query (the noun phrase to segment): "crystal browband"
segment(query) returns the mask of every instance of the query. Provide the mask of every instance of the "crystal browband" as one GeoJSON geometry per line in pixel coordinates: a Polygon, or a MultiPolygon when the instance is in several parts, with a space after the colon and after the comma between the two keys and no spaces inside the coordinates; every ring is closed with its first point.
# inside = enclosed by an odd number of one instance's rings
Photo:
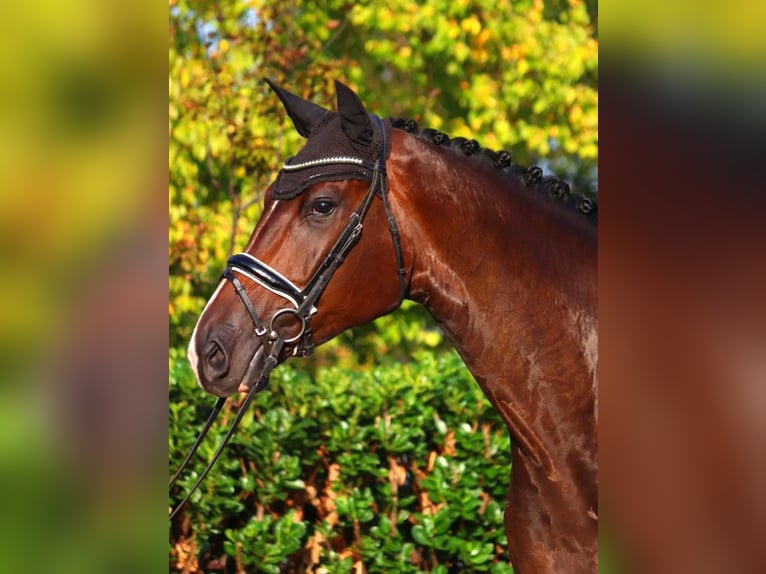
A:
{"type": "Polygon", "coordinates": [[[334,157],[312,160],[296,164],[288,164],[286,161],[281,168],[286,171],[292,171],[324,165],[351,164],[359,165],[365,167],[372,168],[375,166],[367,161],[358,158],[343,156],[334,157]]]}

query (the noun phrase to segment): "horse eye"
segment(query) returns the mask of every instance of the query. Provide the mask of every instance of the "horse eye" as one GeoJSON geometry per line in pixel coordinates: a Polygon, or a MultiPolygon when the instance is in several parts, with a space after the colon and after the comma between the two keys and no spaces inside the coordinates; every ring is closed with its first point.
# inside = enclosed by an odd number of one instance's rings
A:
{"type": "Polygon", "coordinates": [[[328,199],[321,198],[314,201],[312,209],[312,214],[316,215],[325,216],[331,214],[335,209],[335,203],[328,199]]]}

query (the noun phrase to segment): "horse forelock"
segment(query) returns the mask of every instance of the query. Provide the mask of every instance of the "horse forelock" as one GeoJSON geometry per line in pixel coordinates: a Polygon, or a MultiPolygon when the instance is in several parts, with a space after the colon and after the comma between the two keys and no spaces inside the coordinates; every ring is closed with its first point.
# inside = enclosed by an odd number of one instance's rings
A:
{"type": "Polygon", "coordinates": [[[402,130],[422,140],[451,151],[464,157],[475,158],[484,164],[522,184],[525,188],[543,195],[585,216],[588,221],[597,223],[598,203],[582,193],[572,192],[571,187],[567,182],[552,176],[544,176],[541,168],[537,166],[524,167],[513,162],[509,151],[503,150],[496,151],[483,147],[474,139],[459,137],[451,137],[445,133],[431,128],[420,129],[414,120],[400,119],[392,119],[392,126],[402,130]]]}

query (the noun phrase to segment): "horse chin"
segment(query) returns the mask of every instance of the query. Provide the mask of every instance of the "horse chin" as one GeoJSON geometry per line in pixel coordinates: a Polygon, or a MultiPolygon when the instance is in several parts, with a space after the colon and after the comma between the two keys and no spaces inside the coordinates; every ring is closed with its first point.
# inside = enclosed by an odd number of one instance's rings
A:
{"type": "MultiPolygon", "coordinates": [[[[260,377],[265,365],[265,351],[263,345],[259,345],[252,357],[244,373],[242,378],[236,388],[236,392],[249,392],[253,385],[255,385],[260,377]]],[[[233,388],[228,394],[232,394],[234,390],[233,388]]]]}

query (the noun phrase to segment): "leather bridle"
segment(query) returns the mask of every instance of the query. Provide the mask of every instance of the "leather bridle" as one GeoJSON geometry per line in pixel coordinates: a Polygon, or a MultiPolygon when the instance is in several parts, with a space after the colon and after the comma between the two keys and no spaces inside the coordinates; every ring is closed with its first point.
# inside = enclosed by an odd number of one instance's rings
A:
{"type": "MultiPolygon", "coordinates": [[[[373,116],[382,137],[381,151],[375,163],[352,157],[331,157],[295,164],[285,162],[283,171],[296,171],[323,165],[353,164],[371,171],[371,181],[367,192],[329,252],[314,272],[305,287],[301,289],[274,268],[248,253],[238,253],[230,257],[222,277],[231,283],[252,321],[255,335],[260,342],[253,354],[242,381],[249,390],[220,446],[185,498],[171,511],[170,520],[174,517],[207,475],[219,457],[256,393],[266,387],[271,372],[278,363],[284,346],[292,346],[292,356],[309,356],[315,347],[311,325],[311,316],[317,312],[317,305],[334,274],[360,239],[364,220],[375,197],[381,198],[385,211],[397,261],[401,303],[407,292],[406,275],[399,230],[388,199],[388,180],[386,170],[386,132],[380,118],[373,116]],[[286,300],[290,305],[274,312],[267,323],[260,317],[236,273],[245,277],[286,300]],[[288,337],[282,335],[276,322],[282,316],[294,316],[300,327],[299,332],[288,337]],[[263,365],[258,377],[254,377],[257,366],[264,354],[263,365]]],[[[199,436],[170,482],[171,488],[201,443],[227,398],[221,396],[216,403],[199,436]]]]}

